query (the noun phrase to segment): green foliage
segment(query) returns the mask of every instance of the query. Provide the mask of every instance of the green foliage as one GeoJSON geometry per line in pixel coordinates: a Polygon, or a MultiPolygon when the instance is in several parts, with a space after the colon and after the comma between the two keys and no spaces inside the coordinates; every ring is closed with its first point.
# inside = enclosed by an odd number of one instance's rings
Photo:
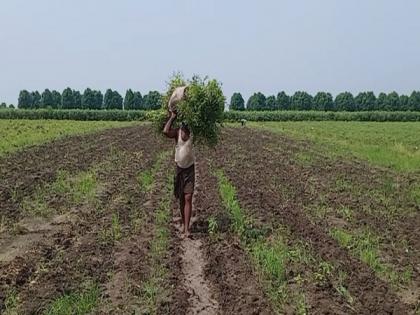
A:
{"type": "Polygon", "coordinates": [[[298,91],[292,96],[291,101],[291,109],[294,110],[310,110],[312,107],[313,99],[311,95],[306,92],[302,91],[298,91]]]}
{"type": "Polygon", "coordinates": [[[81,292],[76,292],[64,295],[54,301],[48,308],[43,315],[81,315],[88,314],[95,308],[99,301],[100,297],[100,292],[98,287],[95,285],[86,289],[81,292]]]}
{"type": "Polygon", "coordinates": [[[322,92],[318,92],[315,96],[313,100],[313,108],[314,110],[325,111],[330,111],[334,109],[334,101],[332,96],[330,93],[322,92]]]}
{"type": "Polygon", "coordinates": [[[265,109],[268,110],[276,110],[277,108],[277,106],[276,97],[273,95],[266,98],[266,100],[265,109]]]}
{"type": "Polygon", "coordinates": [[[413,91],[411,95],[410,94],[409,103],[409,109],[413,111],[420,111],[420,91],[413,91]]]}
{"type": "Polygon", "coordinates": [[[37,91],[33,91],[35,92],[31,92],[31,108],[35,108],[34,109],[42,107],[41,106],[41,96],[39,92],[37,91]]]}
{"type": "Polygon", "coordinates": [[[0,109],[4,109],[7,108],[7,104],[3,102],[0,104],[0,109]]]}
{"type": "Polygon", "coordinates": [[[356,110],[367,111],[375,110],[376,101],[376,97],[374,93],[370,91],[368,92],[362,92],[358,94],[355,98],[355,106],[356,110]]]}
{"type": "Polygon", "coordinates": [[[50,90],[49,89],[45,89],[41,96],[41,106],[42,108],[53,107],[54,101],[53,96],[50,90]]]}
{"type": "Polygon", "coordinates": [[[376,121],[380,122],[387,121],[420,121],[420,112],[386,112],[380,111],[358,112],[332,112],[310,111],[229,111],[224,113],[224,120],[231,122],[238,122],[244,119],[248,121],[376,121]]]}
{"type": "Polygon", "coordinates": [[[126,92],[124,99],[124,109],[128,110],[131,109],[135,109],[134,98],[134,92],[130,89],[129,88],[126,92]]]}
{"type": "Polygon", "coordinates": [[[32,101],[31,100],[31,94],[26,90],[21,90],[19,94],[18,101],[18,108],[23,109],[27,109],[31,108],[32,101]]]}
{"type": "Polygon", "coordinates": [[[355,111],[356,107],[355,106],[355,101],[353,95],[349,92],[344,92],[337,95],[335,101],[335,106],[338,111],[355,111]]]}
{"type": "Polygon", "coordinates": [[[185,99],[177,104],[177,121],[187,123],[193,135],[193,139],[195,143],[199,143],[206,144],[210,146],[217,144],[221,124],[223,120],[223,116],[225,99],[219,82],[215,80],[210,80],[206,78],[202,79],[198,76],[193,76],[191,80],[185,81],[181,74],[175,74],[168,83],[167,91],[162,98],[163,102],[161,108],[158,112],[148,116],[149,118],[153,119],[154,124],[158,131],[161,132],[165,123],[169,116],[168,107],[169,100],[173,92],[176,87],[188,85],[185,99]]]}
{"type": "Polygon", "coordinates": [[[110,90],[112,89],[107,89],[105,94],[104,97],[104,108],[107,109],[122,109],[123,101],[123,99],[121,95],[116,91],[110,90]]]}
{"type": "Polygon", "coordinates": [[[289,96],[283,91],[282,91],[277,94],[276,103],[277,101],[277,108],[281,110],[289,110],[290,108],[291,101],[289,96]]]}
{"type": "Polygon", "coordinates": [[[241,110],[241,111],[245,109],[245,103],[243,98],[241,94],[237,92],[232,95],[229,107],[230,110],[241,110]]]}
{"type": "Polygon", "coordinates": [[[65,109],[70,109],[74,108],[73,105],[74,104],[73,97],[73,92],[69,87],[65,89],[62,94],[62,105],[61,107],[65,109]]]}
{"type": "Polygon", "coordinates": [[[56,109],[61,108],[62,101],[61,96],[61,95],[58,91],[54,90],[51,92],[53,100],[52,108],[56,109]]]}
{"type": "Polygon", "coordinates": [[[248,99],[247,104],[246,106],[247,110],[264,110],[266,105],[266,99],[265,95],[260,92],[256,92],[258,93],[255,93],[248,99]]]}
{"type": "Polygon", "coordinates": [[[150,110],[156,110],[165,105],[163,104],[162,103],[162,95],[157,91],[150,91],[148,94],[144,95],[142,102],[142,109],[150,110]]]}
{"type": "Polygon", "coordinates": [[[96,121],[132,121],[136,120],[139,121],[146,120],[146,116],[151,117],[156,114],[155,111],[148,112],[140,110],[125,111],[119,110],[109,110],[105,111],[97,110],[84,110],[78,109],[56,110],[50,109],[28,110],[21,110],[5,109],[0,112],[0,119],[27,119],[34,120],[43,119],[66,120],[96,121]]]}
{"type": "Polygon", "coordinates": [[[375,110],[382,110],[386,107],[387,99],[387,95],[384,93],[380,93],[376,101],[375,110]]]}
{"type": "Polygon", "coordinates": [[[395,111],[399,110],[400,106],[400,98],[397,92],[394,91],[394,92],[389,93],[386,98],[386,101],[384,110],[395,111]]]}

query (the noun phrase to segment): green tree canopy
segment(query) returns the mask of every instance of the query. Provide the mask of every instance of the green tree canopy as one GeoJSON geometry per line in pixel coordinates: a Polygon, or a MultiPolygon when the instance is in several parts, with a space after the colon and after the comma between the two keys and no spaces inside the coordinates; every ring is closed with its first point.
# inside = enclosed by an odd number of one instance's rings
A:
{"type": "Polygon", "coordinates": [[[396,111],[400,109],[400,98],[397,92],[394,91],[394,92],[389,93],[386,98],[386,102],[385,109],[389,111],[396,111]]]}
{"type": "Polygon", "coordinates": [[[281,110],[289,110],[290,108],[291,99],[290,98],[284,91],[282,91],[277,94],[276,103],[277,101],[277,108],[281,110]]]}
{"type": "Polygon", "coordinates": [[[242,93],[236,92],[232,95],[229,106],[230,111],[231,110],[241,110],[241,111],[245,109],[245,102],[241,94],[242,93]]]}
{"type": "Polygon", "coordinates": [[[263,109],[270,110],[274,110],[278,109],[277,106],[276,97],[274,95],[266,97],[266,101],[265,108],[263,109]]]}
{"type": "Polygon", "coordinates": [[[334,108],[334,102],[333,98],[331,94],[326,92],[318,92],[315,96],[313,100],[313,109],[323,111],[332,111],[334,108]]]}
{"type": "Polygon", "coordinates": [[[41,107],[44,108],[50,107],[52,108],[54,104],[54,101],[53,96],[50,90],[49,89],[45,89],[41,96],[41,107]]]}
{"type": "Polygon", "coordinates": [[[31,94],[26,90],[21,90],[19,94],[18,101],[18,108],[24,109],[28,109],[31,108],[32,102],[31,98],[31,94]]]}
{"type": "Polygon", "coordinates": [[[141,93],[137,91],[134,93],[133,99],[134,109],[141,109],[143,106],[143,98],[141,93]]]}
{"type": "Polygon", "coordinates": [[[344,92],[337,95],[335,101],[335,106],[338,111],[355,111],[355,103],[353,95],[349,92],[344,92]]]}
{"type": "Polygon", "coordinates": [[[310,110],[312,107],[313,98],[309,93],[302,91],[299,91],[295,92],[291,99],[291,109],[296,110],[310,110]]]}
{"type": "Polygon", "coordinates": [[[82,108],[85,109],[91,109],[95,108],[96,98],[95,100],[95,95],[94,91],[89,88],[86,88],[82,96],[82,108]]]}
{"type": "Polygon", "coordinates": [[[420,111],[420,91],[413,91],[410,96],[409,101],[409,109],[412,111],[420,111]]]}
{"type": "Polygon", "coordinates": [[[58,91],[54,90],[51,92],[53,101],[52,108],[56,109],[61,107],[61,95],[58,91]]]}
{"type": "Polygon", "coordinates": [[[0,108],[7,108],[7,104],[3,102],[0,104],[0,108]]]}
{"type": "Polygon", "coordinates": [[[104,108],[107,109],[122,109],[123,101],[123,99],[121,95],[116,91],[110,90],[112,89],[107,89],[107,90],[104,97],[104,108]]]}
{"type": "Polygon", "coordinates": [[[73,91],[69,87],[65,89],[62,94],[62,106],[60,106],[64,109],[69,109],[73,108],[74,101],[73,100],[73,91]]]}
{"type": "Polygon", "coordinates": [[[265,95],[260,92],[256,92],[258,93],[255,93],[248,99],[246,107],[247,110],[263,110],[265,106],[266,102],[266,98],[265,95]]]}
{"type": "Polygon", "coordinates": [[[374,92],[370,91],[366,92],[362,92],[358,94],[355,98],[355,108],[356,110],[367,111],[373,110],[375,109],[376,99],[374,92]]]}
{"type": "Polygon", "coordinates": [[[143,108],[148,110],[150,109],[155,110],[153,109],[158,109],[161,107],[162,101],[162,95],[157,91],[151,91],[143,97],[143,108]]]}
{"type": "Polygon", "coordinates": [[[129,88],[126,92],[124,99],[124,109],[131,110],[131,109],[135,109],[134,100],[134,92],[130,89],[129,88]]]}
{"type": "Polygon", "coordinates": [[[376,101],[375,109],[378,110],[385,110],[386,105],[387,101],[387,95],[384,93],[380,93],[376,101]]]}
{"type": "Polygon", "coordinates": [[[31,108],[33,109],[37,109],[41,107],[41,95],[38,91],[35,91],[31,92],[31,108]]]}

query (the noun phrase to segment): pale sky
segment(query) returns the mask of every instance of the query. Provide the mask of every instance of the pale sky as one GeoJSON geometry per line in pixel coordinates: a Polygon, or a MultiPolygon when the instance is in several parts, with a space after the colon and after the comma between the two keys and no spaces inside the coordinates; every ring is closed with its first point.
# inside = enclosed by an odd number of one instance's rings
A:
{"type": "Polygon", "coordinates": [[[342,91],[356,92],[367,90],[406,93],[420,89],[420,1],[416,0],[286,0],[156,0],[152,1],[130,0],[0,0],[0,101],[16,104],[19,90],[24,89],[42,91],[46,88],[62,91],[67,86],[82,91],[87,87],[104,91],[108,88],[117,89],[123,96],[127,87],[144,92],[155,89],[162,91],[170,74],[175,71],[182,71],[187,77],[193,74],[208,75],[221,81],[228,100],[233,92],[240,91],[245,98],[257,90],[269,95],[284,90],[290,94],[298,90],[304,90],[313,94],[320,90],[330,92],[334,95],[342,91]]]}

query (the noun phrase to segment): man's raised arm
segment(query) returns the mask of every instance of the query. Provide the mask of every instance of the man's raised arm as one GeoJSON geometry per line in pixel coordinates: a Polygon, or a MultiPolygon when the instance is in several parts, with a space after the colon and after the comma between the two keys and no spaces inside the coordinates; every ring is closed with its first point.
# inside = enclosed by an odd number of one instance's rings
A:
{"type": "Polygon", "coordinates": [[[176,113],[172,111],[169,119],[165,125],[163,131],[163,132],[167,137],[172,138],[176,138],[177,136],[177,129],[172,128],[172,125],[174,121],[176,118],[176,113]]]}

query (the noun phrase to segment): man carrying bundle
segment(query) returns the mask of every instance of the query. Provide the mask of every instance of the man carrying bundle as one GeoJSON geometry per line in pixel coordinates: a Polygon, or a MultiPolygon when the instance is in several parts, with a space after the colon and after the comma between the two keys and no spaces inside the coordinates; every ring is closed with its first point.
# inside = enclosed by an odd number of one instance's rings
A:
{"type": "MultiPolygon", "coordinates": [[[[179,128],[173,128],[173,123],[177,116],[175,108],[173,107],[175,102],[182,99],[183,95],[178,99],[171,98],[169,106],[171,115],[169,119],[165,124],[163,132],[167,137],[175,139],[175,153],[176,173],[174,185],[174,193],[176,197],[180,202],[180,210],[183,227],[184,236],[187,237],[190,235],[190,222],[192,211],[192,195],[193,197],[195,179],[194,156],[192,144],[192,136],[188,126],[183,122],[179,128]]],[[[183,94],[184,90],[183,88],[182,93],[183,94]]]]}

